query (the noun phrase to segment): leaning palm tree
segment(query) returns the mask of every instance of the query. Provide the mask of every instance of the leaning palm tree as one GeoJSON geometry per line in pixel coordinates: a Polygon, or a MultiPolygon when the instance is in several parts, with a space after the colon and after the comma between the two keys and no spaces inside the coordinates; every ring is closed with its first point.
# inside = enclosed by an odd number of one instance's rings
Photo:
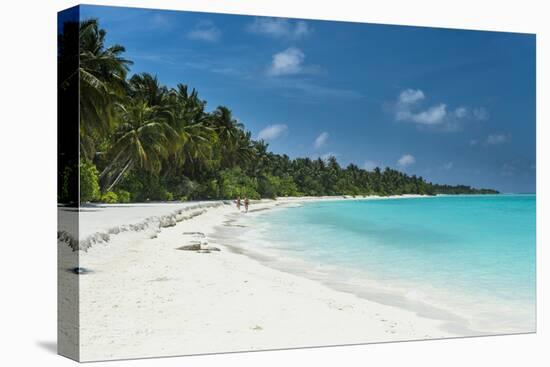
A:
{"type": "MultiPolygon", "coordinates": [[[[91,19],[80,22],[78,29],[78,68],[64,78],[60,83],[60,88],[68,88],[72,85],[77,85],[80,93],[80,123],[81,149],[84,156],[91,160],[95,153],[94,141],[107,134],[112,130],[114,118],[113,111],[115,102],[121,98],[125,92],[126,75],[132,62],[122,57],[125,48],[119,45],[105,46],[106,31],[100,28],[96,19],[91,19]]],[[[60,55],[61,60],[64,55],[60,55]]]]}
{"type": "Polygon", "coordinates": [[[177,147],[179,138],[178,134],[162,115],[156,107],[151,107],[144,101],[137,99],[129,99],[127,103],[118,105],[120,120],[115,136],[114,142],[110,152],[112,158],[111,162],[100,175],[103,185],[104,191],[109,191],[120,182],[126,172],[135,167],[142,169],[151,173],[158,174],[161,168],[163,160],[167,158],[177,147]]]}

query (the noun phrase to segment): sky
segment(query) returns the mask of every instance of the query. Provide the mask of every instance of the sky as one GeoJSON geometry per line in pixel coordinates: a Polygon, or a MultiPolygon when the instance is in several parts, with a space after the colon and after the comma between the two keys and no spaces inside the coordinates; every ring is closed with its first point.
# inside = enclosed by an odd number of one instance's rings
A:
{"type": "Polygon", "coordinates": [[[80,19],[98,18],[101,27],[107,31],[107,45],[117,43],[126,47],[126,57],[134,62],[130,73],[148,72],[157,75],[160,82],[172,87],[180,82],[196,89],[211,111],[221,104],[229,107],[255,138],[267,140],[271,151],[295,157],[325,158],[333,154],[343,166],[353,163],[365,169],[386,166],[423,177],[432,182],[494,188],[502,192],[535,192],[536,170],[535,35],[356,23],[95,6],[81,6],[80,19]]]}

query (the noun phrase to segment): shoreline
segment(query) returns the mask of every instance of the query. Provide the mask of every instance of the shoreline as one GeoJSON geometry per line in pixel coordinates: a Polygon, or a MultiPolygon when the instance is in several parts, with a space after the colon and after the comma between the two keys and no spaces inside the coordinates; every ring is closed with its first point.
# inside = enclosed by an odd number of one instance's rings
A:
{"type": "MultiPolygon", "coordinates": [[[[96,243],[105,243],[110,241],[111,236],[130,231],[142,231],[147,230],[153,233],[158,233],[163,228],[172,226],[195,215],[200,215],[206,209],[226,204],[233,205],[233,200],[213,200],[178,202],[157,202],[118,204],[90,203],[81,205],[78,209],[79,217],[77,233],[73,233],[75,221],[74,216],[77,211],[71,207],[58,207],[58,241],[65,242],[75,250],[86,250],[96,243]],[[135,215],[133,208],[144,207],[148,210],[140,215],[135,215]],[[156,212],[155,215],[150,215],[151,211],[156,212]],[[85,216],[85,220],[80,219],[85,216]]],[[[407,195],[379,196],[375,195],[367,196],[351,196],[341,195],[337,196],[299,197],[284,197],[273,199],[250,200],[252,205],[275,203],[275,206],[297,204],[304,202],[348,200],[374,200],[415,198],[432,197],[427,195],[407,195]]]]}
{"type": "MultiPolygon", "coordinates": [[[[352,272],[339,266],[311,262],[293,255],[291,248],[275,249],[263,237],[264,246],[255,246],[254,242],[259,239],[246,240],[245,235],[228,232],[226,227],[247,227],[247,218],[241,210],[241,214],[237,212],[228,215],[223,224],[215,227],[213,232],[209,237],[214,239],[217,244],[227,247],[230,251],[246,256],[270,268],[314,281],[338,292],[344,292],[385,306],[394,307],[413,312],[418,317],[434,320],[440,323],[439,328],[442,332],[457,336],[477,336],[499,334],[492,332],[473,329],[467,326],[469,322],[462,316],[441,306],[423,300],[411,299],[394,287],[380,284],[368,272],[356,270],[352,272]],[[242,241],[251,246],[241,246],[242,241]],[[349,283],[350,276],[355,282],[349,283]],[[237,245],[227,242],[237,242],[237,245]],[[362,282],[368,283],[366,287],[362,282]]],[[[335,197],[306,198],[298,197],[273,204],[265,202],[259,209],[248,210],[251,215],[255,215],[260,212],[294,208],[309,202],[351,200],[379,200],[432,198],[436,196],[420,195],[403,195],[405,196],[343,198],[335,197]]]]}
{"type": "MultiPolygon", "coordinates": [[[[236,212],[234,205],[224,202],[191,203],[168,214],[147,218],[139,223],[148,225],[125,225],[125,229],[104,238],[79,253],[81,266],[91,272],[80,276],[80,347],[82,361],[108,357],[116,359],[160,355],[174,355],[272,349],[427,339],[462,336],[461,332],[444,329],[444,321],[420,316],[414,311],[373,301],[350,292],[336,289],[320,281],[271,267],[239,250],[238,243],[232,247],[215,238],[217,227],[225,225],[236,212]],[[215,247],[221,250],[204,253],[177,250],[181,245],[188,245],[194,241],[209,242],[206,248],[215,247]]],[[[311,201],[340,200],[344,197],[306,198],[252,201],[250,212],[273,209],[279,206],[292,206],[311,201]]],[[[349,198],[345,200],[370,200],[425,197],[416,196],[349,198]]],[[[61,276],[72,277],[79,276],[64,270],[61,276]]],[[[66,243],[60,242],[66,251],[72,251],[66,243]]]]}
{"type": "MultiPolygon", "coordinates": [[[[232,218],[225,221],[223,225],[216,226],[213,233],[209,236],[217,245],[225,247],[231,252],[243,255],[272,269],[314,281],[338,292],[342,292],[354,295],[360,298],[386,306],[395,307],[409,311],[422,318],[427,318],[439,322],[441,330],[452,334],[474,336],[487,334],[466,327],[467,321],[456,314],[425,301],[410,300],[391,286],[380,287],[379,281],[375,281],[369,273],[355,271],[351,273],[347,269],[343,269],[339,266],[313,263],[293,255],[290,248],[281,250],[269,248],[267,243],[259,248],[230,243],[242,241],[243,234],[240,238],[235,238],[223,228],[230,227],[249,227],[244,224],[246,219],[239,220],[232,218]],[[367,282],[368,286],[363,285],[359,286],[358,281],[367,282]],[[350,275],[354,282],[350,283],[350,275]]],[[[252,213],[268,210],[277,210],[295,207],[294,203],[287,205],[258,209],[252,213]]],[[[243,241],[253,246],[256,239],[243,241]]]]}

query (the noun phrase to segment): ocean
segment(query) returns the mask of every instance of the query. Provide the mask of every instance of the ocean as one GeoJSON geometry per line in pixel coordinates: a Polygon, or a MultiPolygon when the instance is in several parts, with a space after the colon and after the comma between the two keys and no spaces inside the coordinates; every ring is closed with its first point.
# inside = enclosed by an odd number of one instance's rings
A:
{"type": "Polygon", "coordinates": [[[408,308],[423,316],[441,319],[449,330],[461,335],[475,335],[532,332],[536,330],[536,195],[478,195],[361,200],[343,200],[308,202],[298,207],[280,208],[239,216],[235,233],[246,252],[261,254],[268,265],[322,281],[328,285],[381,303],[408,308]]]}

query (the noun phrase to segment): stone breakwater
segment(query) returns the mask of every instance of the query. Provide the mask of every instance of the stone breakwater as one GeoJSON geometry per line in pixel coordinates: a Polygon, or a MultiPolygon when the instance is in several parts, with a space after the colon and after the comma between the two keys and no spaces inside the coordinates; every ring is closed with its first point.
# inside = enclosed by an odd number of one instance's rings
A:
{"type": "Polygon", "coordinates": [[[229,205],[229,202],[221,202],[204,203],[200,203],[176,210],[169,214],[149,217],[142,221],[134,224],[127,224],[111,227],[104,231],[98,231],[81,239],[76,238],[70,233],[64,230],[58,231],[57,236],[59,242],[66,243],[74,251],[86,251],[97,243],[105,243],[110,241],[111,236],[130,231],[138,232],[145,231],[148,238],[156,238],[158,234],[163,228],[175,226],[179,222],[188,220],[206,213],[210,209],[220,207],[225,205],[229,205]]]}

